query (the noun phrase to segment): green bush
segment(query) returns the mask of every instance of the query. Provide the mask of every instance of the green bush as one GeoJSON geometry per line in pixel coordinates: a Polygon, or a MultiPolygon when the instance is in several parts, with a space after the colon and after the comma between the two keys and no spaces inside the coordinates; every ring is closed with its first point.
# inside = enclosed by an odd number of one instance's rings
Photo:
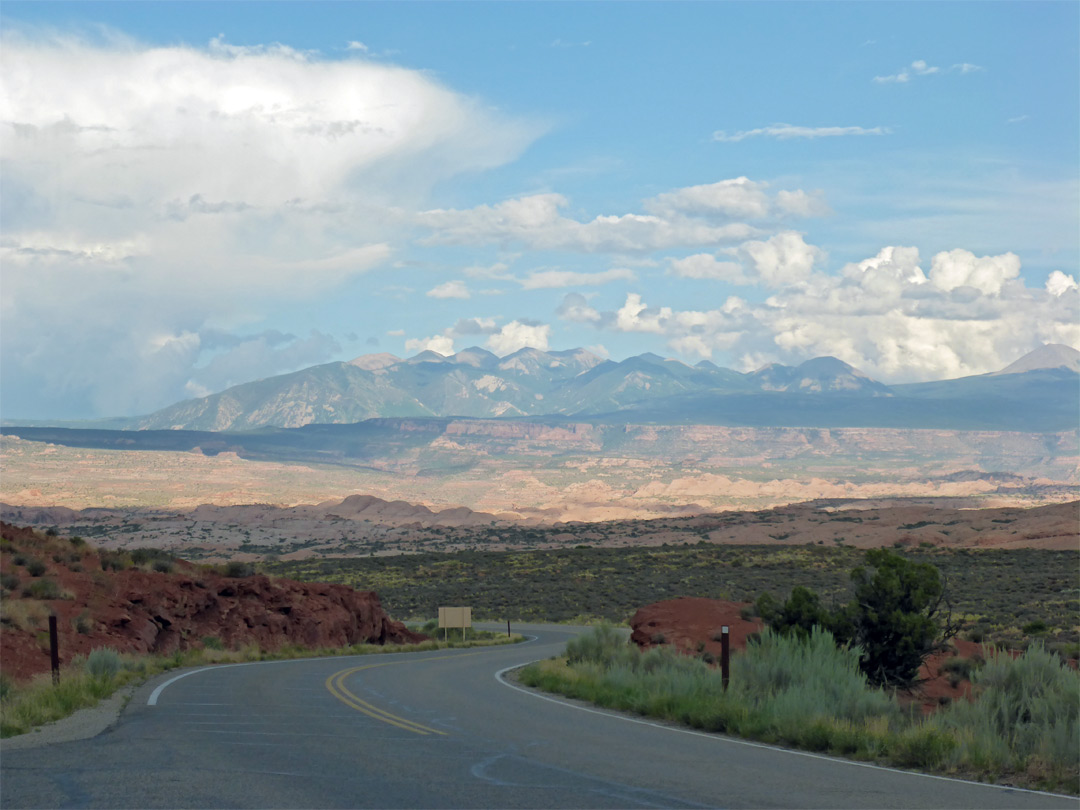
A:
{"type": "Polygon", "coordinates": [[[26,571],[33,577],[39,577],[46,573],[47,569],[46,564],[41,560],[36,558],[32,558],[26,562],[26,571]]]}
{"type": "Polygon", "coordinates": [[[84,609],[72,621],[72,625],[78,634],[88,634],[93,626],[93,620],[88,610],[84,609]]]}
{"type": "Polygon", "coordinates": [[[972,674],[984,661],[980,658],[966,658],[957,656],[957,657],[946,658],[940,665],[940,672],[950,676],[950,683],[953,676],[958,680],[970,680],[972,674]]]}
{"type": "Polygon", "coordinates": [[[956,737],[932,723],[924,723],[901,731],[896,737],[890,751],[893,758],[899,765],[921,768],[942,768],[950,755],[957,746],[956,737]]]}
{"type": "Polygon", "coordinates": [[[232,578],[241,578],[251,576],[255,574],[255,566],[251,563],[243,562],[234,560],[226,563],[223,569],[223,575],[232,578]]]}
{"type": "Polygon", "coordinates": [[[115,650],[108,648],[94,648],[85,661],[85,670],[91,678],[102,681],[114,678],[121,668],[121,657],[115,650]]]}
{"type": "Polygon", "coordinates": [[[24,595],[33,598],[47,600],[59,599],[63,597],[63,593],[57,583],[53,580],[49,578],[41,578],[31,583],[28,587],[24,589],[24,595]]]}
{"type": "Polygon", "coordinates": [[[20,580],[19,576],[13,572],[4,572],[0,574],[0,587],[5,590],[13,590],[18,587],[20,580]]]}
{"type": "Polygon", "coordinates": [[[929,563],[916,563],[885,549],[873,549],[866,552],[864,564],[850,571],[856,595],[850,603],[836,610],[826,608],[817,594],[806,587],[796,585],[787,600],[781,603],[766,592],[758,598],[756,605],[759,614],[777,632],[807,638],[814,627],[826,628],[841,643],[852,642],[862,648],[860,667],[873,685],[912,686],[924,658],[932,652],[941,634],[938,618],[944,595],[944,588],[937,568],[929,563]]]}
{"type": "Polygon", "coordinates": [[[785,739],[798,742],[803,726],[811,724],[816,718],[837,718],[858,724],[875,717],[893,717],[897,711],[896,704],[887,694],[870,686],[860,668],[861,649],[837,646],[830,632],[814,626],[805,638],[794,635],[782,635],[770,629],[764,630],[758,643],[747,647],[746,652],[733,658],[731,680],[732,686],[752,708],[760,711],[770,729],[785,739]]]}
{"type": "Polygon", "coordinates": [[[224,645],[221,639],[216,636],[204,636],[202,639],[203,647],[207,649],[218,650],[224,649],[224,645]]]}
{"type": "Polygon", "coordinates": [[[122,571],[132,566],[132,559],[130,555],[122,551],[117,551],[103,550],[99,552],[100,562],[102,570],[122,571]]]}
{"type": "Polygon", "coordinates": [[[988,761],[1001,768],[1026,769],[1035,761],[1042,767],[1062,773],[1080,764],[1080,676],[1058,656],[1047,652],[1041,644],[1035,643],[1021,656],[1015,659],[1003,652],[993,654],[971,677],[976,696],[975,702],[957,701],[941,718],[942,725],[957,730],[969,758],[988,761]]]}
{"type": "Polygon", "coordinates": [[[610,624],[602,624],[589,632],[576,637],[567,642],[566,655],[570,663],[587,662],[599,664],[625,663],[628,659],[627,653],[639,655],[637,648],[630,648],[628,640],[610,624]]]}

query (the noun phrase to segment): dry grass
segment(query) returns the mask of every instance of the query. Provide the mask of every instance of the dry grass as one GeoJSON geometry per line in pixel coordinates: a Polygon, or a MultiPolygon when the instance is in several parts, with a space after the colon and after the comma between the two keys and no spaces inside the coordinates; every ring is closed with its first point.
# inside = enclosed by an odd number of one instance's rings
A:
{"type": "Polygon", "coordinates": [[[25,631],[35,631],[46,627],[51,612],[49,606],[40,600],[23,598],[15,599],[9,597],[0,600],[0,623],[25,631]]]}

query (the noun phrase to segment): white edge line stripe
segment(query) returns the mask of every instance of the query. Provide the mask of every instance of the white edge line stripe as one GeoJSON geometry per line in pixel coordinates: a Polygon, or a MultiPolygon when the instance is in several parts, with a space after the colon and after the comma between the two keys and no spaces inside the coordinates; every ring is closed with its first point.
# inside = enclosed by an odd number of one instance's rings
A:
{"type": "Polygon", "coordinates": [[[958,783],[975,787],[984,787],[1075,800],[1076,796],[973,781],[894,768],[859,761],[833,757],[751,741],[720,734],[712,734],[691,729],[665,725],[647,720],[626,716],[617,712],[581,706],[510,683],[503,675],[508,672],[539,660],[505,667],[495,673],[495,679],[503,685],[533,697],[590,713],[673,732],[691,735],[719,742],[724,742],[816,759],[905,775],[958,783]]]}
{"type": "MultiPolygon", "coordinates": [[[[327,657],[288,659],[213,665],[205,666],[190,670],[175,676],[166,681],[153,690],[147,701],[147,706],[156,706],[158,699],[165,688],[184,677],[208,670],[219,670],[227,668],[268,664],[280,664],[309,662],[315,660],[328,660],[334,656],[325,656],[327,657]]],[[[514,647],[536,641],[538,636],[525,635],[526,641],[520,642],[514,647]]],[[[353,658],[366,656],[341,656],[344,658],[353,657],[353,658]]],[[[492,645],[493,649],[503,645],[492,645]]],[[[210,705],[228,705],[226,704],[206,704],[210,705]]],[[[436,650],[430,652],[440,652],[436,650]]]]}
{"type": "MultiPolygon", "coordinates": [[[[160,695],[169,685],[187,676],[210,670],[220,670],[228,668],[275,664],[302,663],[318,660],[329,660],[329,658],[298,658],[296,659],[287,659],[212,665],[200,667],[177,675],[161,684],[152,692],[147,701],[147,706],[155,706],[160,695]]],[[[222,704],[192,704],[195,705],[230,705],[226,703],[222,704]]],[[[356,656],[342,656],[346,657],[358,657],[356,656]]]]}

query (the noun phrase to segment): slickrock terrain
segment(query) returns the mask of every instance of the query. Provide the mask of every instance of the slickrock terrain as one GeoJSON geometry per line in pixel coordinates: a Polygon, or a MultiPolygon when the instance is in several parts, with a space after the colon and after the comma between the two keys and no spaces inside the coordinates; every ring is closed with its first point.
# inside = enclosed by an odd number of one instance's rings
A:
{"type": "Polygon", "coordinates": [[[208,638],[231,649],[253,644],[270,651],[286,644],[314,647],[345,646],[360,643],[417,643],[425,638],[387,616],[376,593],[340,585],[300,582],[257,576],[228,577],[214,570],[162,557],[150,561],[149,570],[133,567],[115,570],[115,566],[130,565],[132,560],[96,550],[87,545],[0,523],[4,543],[0,557],[4,588],[0,662],[4,674],[19,681],[49,669],[47,623],[50,613],[57,615],[61,664],[100,646],[123,652],[164,654],[205,644],[208,638]]]}
{"type": "Polygon", "coordinates": [[[170,550],[190,560],[267,559],[294,560],[329,554],[348,557],[436,551],[485,550],[489,551],[571,547],[583,543],[608,547],[653,546],[706,542],[727,545],[847,545],[851,547],[1080,549],[1080,501],[1022,508],[973,509],[968,499],[930,498],[858,500],[820,500],[761,511],[732,511],[683,517],[676,515],[644,521],[572,522],[538,525],[503,519],[504,515],[472,512],[464,508],[433,511],[421,505],[384,501],[368,496],[351,496],[341,501],[286,507],[258,504],[242,506],[204,505],[191,510],[151,509],[89,509],[77,511],[63,507],[16,506],[0,502],[0,516],[8,522],[92,538],[108,549],[152,547],[170,550]]]}

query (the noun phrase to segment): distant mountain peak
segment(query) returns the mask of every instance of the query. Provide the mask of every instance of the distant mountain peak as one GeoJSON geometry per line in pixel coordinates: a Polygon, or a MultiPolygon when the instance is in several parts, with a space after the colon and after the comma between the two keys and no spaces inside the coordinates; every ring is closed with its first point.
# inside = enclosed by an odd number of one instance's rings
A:
{"type": "Polygon", "coordinates": [[[994,376],[1021,373],[1044,369],[1054,369],[1063,368],[1080,374],[1080,352],[1068,345],[1051,343],[1045,344],[1020,358],[1001,371],[993,372],[994,376]]]}
{"type": "Polygon", "coordinates": [[[750,379],[758,383],[762,390],[810,393],[837,392],[867,394],[875,396],[891,396],[890,389],[847,363],[833,356],[823,356],[810,359],[795,367],[775,363],[767,365],[748,375],[750,379]]]}
{"type": "Polygon", "coordinates": [[[401,362],[401,359],[391,353],[383,353],[369,354],[360,356],[348,362],[348,364],[368,371],[373,371],[389,367],[401,362]]]}
{"type": "Polygon", "coordinates": [[[445,363],[450,362],[450,358],[432,350],[425,350],[403,362],[412,364],[425,363],[445,363]]]}
{"type": "Polygon", "coordinates": [[[474,346],[463,350],[457,353],[450,358],[455,363],[481,368],[497,363],[498,359],[496,355],[489,351],[479,347],[474,346]]]}
{"type": "Polygon", "coordinates": [[[796,369],[805,372],[828,373],[842,373],[853,374],[863,377],[867,376],[851,365],[833,356],[819,356],[803,362],[796,369]]]}

